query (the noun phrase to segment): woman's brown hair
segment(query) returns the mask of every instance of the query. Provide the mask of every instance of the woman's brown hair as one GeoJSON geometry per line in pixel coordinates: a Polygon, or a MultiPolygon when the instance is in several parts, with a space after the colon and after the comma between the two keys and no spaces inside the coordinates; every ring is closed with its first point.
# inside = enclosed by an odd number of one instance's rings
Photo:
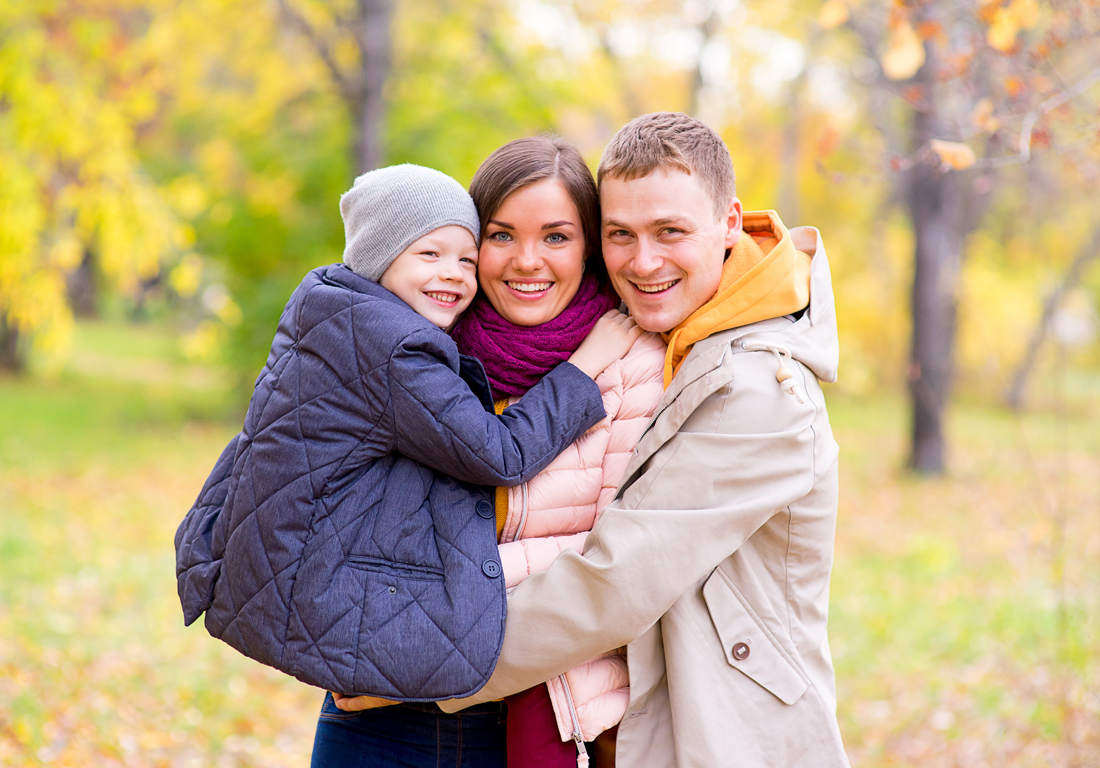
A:
{"type": "Polygon", "coordinates": [[[608,284],[606,268],[602,260],[600,212],[597,188],[591,171],[575,146],[562,137],[547,133],[538,136],[516,139],[495,150],[481,165],[471,181],[469,192],[475,203],[481,222],[481,234],[484,238],[488,222],[509,195],[521,188],[546,179],[558,179],[577,208],[586,247],[586,272],[594,274],[604,285],[608,284]]]}

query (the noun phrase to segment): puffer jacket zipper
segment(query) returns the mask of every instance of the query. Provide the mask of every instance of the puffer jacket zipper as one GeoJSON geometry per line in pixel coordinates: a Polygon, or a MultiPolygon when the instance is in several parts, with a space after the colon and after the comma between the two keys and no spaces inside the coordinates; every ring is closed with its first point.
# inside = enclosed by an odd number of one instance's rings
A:
{"type": "Polygon", "coordinates": [[[528,518],[528,482],[523,482],[521,486],[521,513],[520,518],[513,541],[517,540],[521,538],[528,518]]]}
{"type": "Polygon", "coordinates": [[[585,747],[583,735],[579,720],[579,717],[574,704],[569,685],[564,674],[558,676],[565,695],[573,730],[571,735],[577,747],[578,753],[577,764],[579,768],[588,768],[589,764],[589,758],[585,747]]]}

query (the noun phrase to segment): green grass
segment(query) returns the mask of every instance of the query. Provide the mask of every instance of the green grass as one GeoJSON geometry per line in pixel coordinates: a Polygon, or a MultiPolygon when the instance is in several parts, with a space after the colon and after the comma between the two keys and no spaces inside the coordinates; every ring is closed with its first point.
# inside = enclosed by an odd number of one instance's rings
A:
{"type": "MultiPolygon", "coordinates": [[[[81,325],[72,366],[55,380],[0,380],[0,766],[307,766],[320,693],[246,659],[207,635],[200,625],[183,628],[175,591],[172,536],[242,413],[225,377],[184,362],[170,336],[156,327],[81,325]]],[[[1100,754],[1100,466],[1100,415],[1088,401],[1021,417],[975,403],[954,407],[950,420],[952,473],[941,479],[918,479],[903,472],[906,420],[902,401],[889,397],[854,399],[829,391],[831,415],[842,450],[842,488],[830,622],[842,730],[855,766],[1091,766],[1100,754]]]]}

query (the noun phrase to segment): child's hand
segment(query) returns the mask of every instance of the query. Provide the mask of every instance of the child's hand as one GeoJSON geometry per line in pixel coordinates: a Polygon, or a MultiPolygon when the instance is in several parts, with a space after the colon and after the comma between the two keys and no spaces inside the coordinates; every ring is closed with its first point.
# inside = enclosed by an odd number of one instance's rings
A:
{"type": "Polygon", "coordinates": [[[599,319],[590,333],[573,354],[568,361],[594,379],[615,361],[623,357],[643,332],[632,318],[615,309],[611,309],[599,319]]]}
{"type": "Polygon", "coordinates": [[[398,702],[377,697],[365,696],[351,697],[332,692],[335,705],[340,709],[347,712],[355,712],[387,706],[397,704],[398,702]]]}

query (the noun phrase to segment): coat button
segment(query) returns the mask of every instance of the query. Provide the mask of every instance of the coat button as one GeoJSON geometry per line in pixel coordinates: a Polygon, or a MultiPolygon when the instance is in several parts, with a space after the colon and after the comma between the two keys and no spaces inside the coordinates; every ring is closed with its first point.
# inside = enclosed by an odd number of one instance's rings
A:
{"type": "Polygon", "coordinates": [[[500,564],[494,560],[487,560],[483,562],[482,569],[486,576],[493,578],[499,577],[501,570],[500,564]]]}
{"type": "Polygon", "coordinates": [[[478,515],[484,518],[489,519],[495,517],[495,511],[493,505],[489,502],[485,500],[479,500],[475,506],[476,511],[478,515]]]}
{"type": "Polygon", "coordinates": [[[742,641],[733,646],[732,653],[734,658],[739,661],[742,661],[748,658],[750,654],[750,649],[748,645],[742,641]]]}

